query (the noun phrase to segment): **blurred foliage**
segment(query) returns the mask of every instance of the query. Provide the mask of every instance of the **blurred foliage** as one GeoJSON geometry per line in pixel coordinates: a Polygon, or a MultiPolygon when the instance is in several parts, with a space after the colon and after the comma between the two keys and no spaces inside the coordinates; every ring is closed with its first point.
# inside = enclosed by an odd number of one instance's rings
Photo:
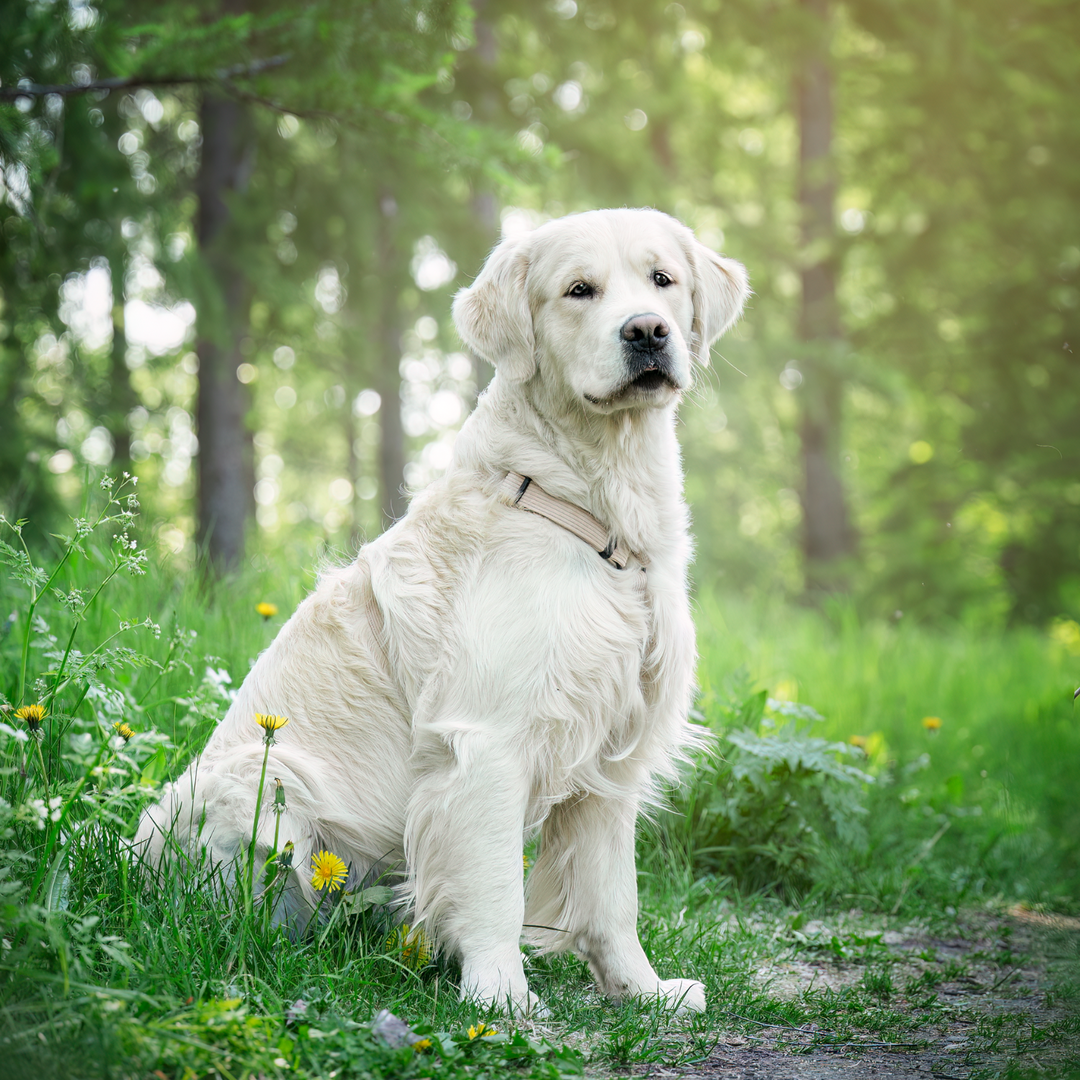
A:
{"type": "Polygon", "coordinates": [[[458,349],[448,318],[450,292],[474,273],[498,234],[594,205],[652,205],[675,214],[750,268],[755,298],[680,415],[702,586],[801,592],[798,415],[813,370],[839,372],[845,386],[842,470],[861,540],[851,579],[859,604],[877,614],[1046,622],[1080,608],[1080,431],[1075,422],[1080,256],[1080,113],[1071,105],[1080,63],[1078,9],[1049,0],[1017,7],[996,1],[852,0],[831,6],[831,52],[836,102],[837,231],[827,253],[838,265],[845,343],[820,356],[796,339],[798,269],[823,252],[801,250],[795,187],[798,147],[790,87],[795,59],[815,27],[795,0],[654,4],[564,0],[528,7],[506,0],[251,5],[229,14],[206,4],[8,3],[0,27],[0,89],[132,79],[128,87],[0,100],[0,386],[8,406],[0,442],[0,499],[10,516],[76,507],[84,492],[83,465],[108,462],[137,471],[163,547],[193,559],[193,403],[199,371],[191,343],[217,316],[194,242],[199,93],[209,87],[247,102],[257,133],[249,186],[233,207],[236,251],[253,289],[238,375],[251,386],[259,516],[251,548],[291,545],[306,562],[315,543],[346,546],[379,529],[384,402],[402,417],[406,484],[419,487],[445,468],[456,429],[485,378],[458,349]]]}

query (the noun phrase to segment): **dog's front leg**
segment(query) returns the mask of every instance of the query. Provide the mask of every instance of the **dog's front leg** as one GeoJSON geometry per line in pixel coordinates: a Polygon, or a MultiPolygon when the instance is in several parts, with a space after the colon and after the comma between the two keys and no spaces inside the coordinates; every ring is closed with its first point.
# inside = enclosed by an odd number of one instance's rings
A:
{"type": "Polygon", "coordinates": [[[637,803],[636,799],[607,799],[588,794],[557,806],[544,823],[539,857],[529,876],[526,923],[532,928],[529,939],[552,951],[571,949],[586,960],[602,992],[616,999],[631,997],[656,998],[677,1011],[702,1011],[705,1007],[704,985],[692,979],[659,979],[640,943],[636,927],[638,907],[634,843],[637,803]]]}
{"type": "MultiPolygon", "coordinates": [[[[519,1012],[532,1012],[540,1003],[528,992],[520,944],[524,911],[522,838],[529,783],[524,765],[516,751],[487,732],[458,729],[421,749],[417,782],[410,799],[406,827],[406,855],[412,880],[416,916],[435,936],[441,948],[459,955],[462,967],[462,997],[519,1012]]],[[[451,726],[440,724],[441,732],[451,726]]]]}

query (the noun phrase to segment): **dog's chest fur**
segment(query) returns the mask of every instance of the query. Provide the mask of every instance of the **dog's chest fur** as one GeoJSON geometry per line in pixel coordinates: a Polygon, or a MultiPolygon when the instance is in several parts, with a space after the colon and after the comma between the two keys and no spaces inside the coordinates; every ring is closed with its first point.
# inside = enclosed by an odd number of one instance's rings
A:
{"type": "Polygon", "coordinates": [[[684,716],[692,679],[694,644],[687,606],[685,576],[689,547],[677,470],[660,506],[630,508],[649,526],[652,541],[645,573],[636,558],[625,571],[614,568],[577,537],[542,517],[503,505],[490,494],[500,478],[499,470],[476,471],[463,467],[416,498],[407,518],[367,549],[375,593],[386,612],[390,659],[408,706],[419,768],[427,756],[454,755],[473,736],[496,747],[506,743],[527,755],[537,809],[577,792],[609,794],[626,786],[630,773],[647,772],[683,740],[672,727],[684,716]]]}

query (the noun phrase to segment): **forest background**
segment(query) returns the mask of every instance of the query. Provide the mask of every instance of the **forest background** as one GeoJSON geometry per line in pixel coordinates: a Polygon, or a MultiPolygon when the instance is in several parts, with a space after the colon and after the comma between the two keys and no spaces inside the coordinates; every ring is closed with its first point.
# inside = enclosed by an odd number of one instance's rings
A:
{"type": "Polygon", "coordinates": [[[153,547],[189,566],[203,554],[225,569],[262,550],[308,567],[321,544],[345,552],[402,512],[406,495],[439,474],[487,372],[462,352],[449,319],[449,303],[499,237],[565,213],[606,205],[652,205],[687,221],[704,241],[748,265],[755,294],[741,325],[720,346],[680,420],[698,548],[697,589],[801,595],[842,587],[871,615],[1052,626],[1068,640],[1080,603],[1080,425],[1076,424],[1080,254],[1080,116],[1072,100],[1080,69],[1080,16],[1071,4],[873,0],[707,0],[694,4],[462,1],[208,5],[6,1],[0,25],[0,384],[5,405],[0,443],[0,508],[48,530],[81,506],[89,469],[137,474],[153,547]]]}

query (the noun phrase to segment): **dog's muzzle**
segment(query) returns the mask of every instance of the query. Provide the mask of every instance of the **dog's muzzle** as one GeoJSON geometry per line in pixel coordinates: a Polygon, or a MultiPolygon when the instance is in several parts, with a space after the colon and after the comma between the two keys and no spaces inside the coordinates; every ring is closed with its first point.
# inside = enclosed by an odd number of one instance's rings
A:
{"type": "Polygon", "coordinates": [[[647,392],[659,389],[665,384],[679,390],[668,348],[670,329],[665,320],[657,314],[648,313],[633,316],[624,323],[620,331],[629,378],[627,388],[631,387],[647,392]]]}

